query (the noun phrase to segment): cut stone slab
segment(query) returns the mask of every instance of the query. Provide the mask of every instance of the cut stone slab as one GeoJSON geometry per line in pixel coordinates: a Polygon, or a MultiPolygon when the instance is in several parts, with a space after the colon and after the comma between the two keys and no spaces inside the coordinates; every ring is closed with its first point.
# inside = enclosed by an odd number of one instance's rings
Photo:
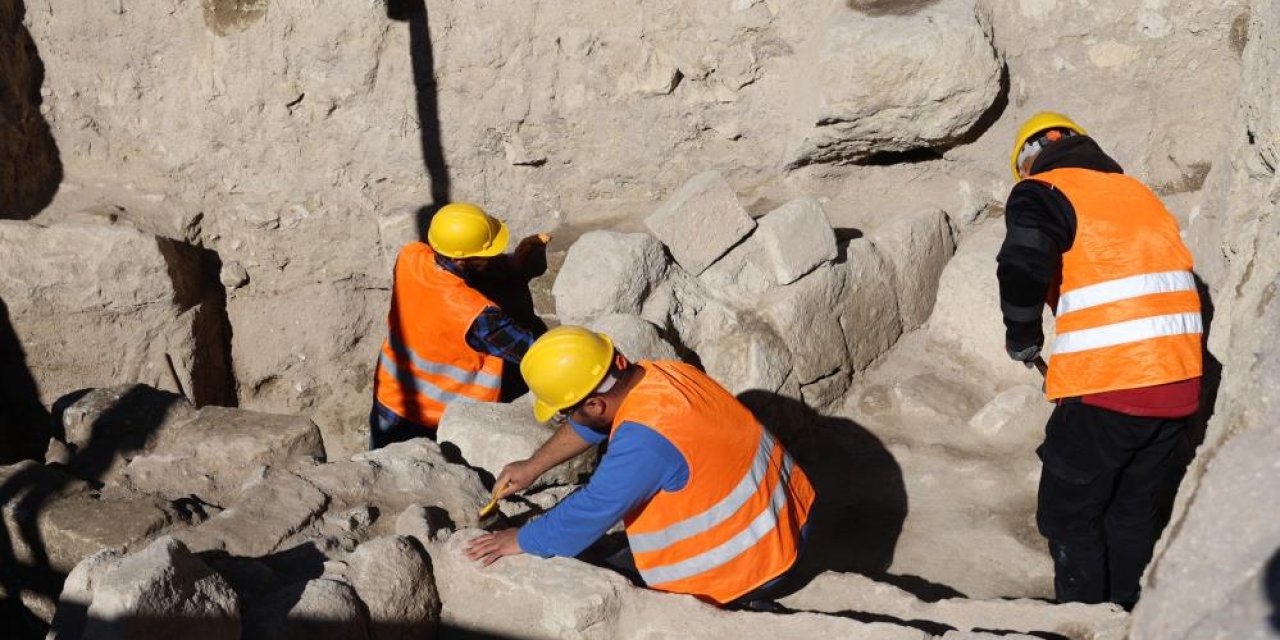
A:
{"type": "Polygon", "coordinates": [[[847,283],[847,270],[838,265],[828,265],[818,269],[790,285],[770,291],[761,300],[761,313],[792,354],[793,373],[801,384],[812,382],[849,365],[849,352],[839,317],[830,312],[833,304],[837,304],[845,294],[847,283]]]}
{"type": "Polygon", "coordinates": [[[330,640],[365,640],[369,638],[369,620],[363,605],[350,585],[338,581],[322,578],[289,585],[247,606],[244,613],[243,640],[307,640],[315,638],[330,640]]]}
{"type": "Polygon", "coordinates": [[[478,521],[478,512],[490,497],[476,472],[466,466],[449,462],[436,443],[423,437],[352,456],[351,461],[319,465],[297,472],[331,499],[331,508],[342,509],[365,505],[373,506],[383,515],[399,513],[414,504],[441,508],[455,526],[475,526],[478,521]]]}
{"type": "Polygon", "coordinates": [[[601,230],[585,233],[570,247],[552,289],[556,304],[556,311],[561,323],[580,324],[590,319],[615,313],[638,314],[651,291],[664,279],[668,266],[668,259],[661,243],[651,235],[643,233],[622,233],[601,230]]]}
{"type": "Polygon", "coordinates": [[[1094,640],[1118,640],[1123,639],[1127,615],[1120,607],[1109,604],[1090,605],[1073,603],[1059,605],[1032,599],[1003,599],[983,600],[951,598],[928,603],[899,588],[858,574],[829,572],[820,575],[799,591],[780,600],[781,604],[791,609],[829,613],[856,611],[866,614],[920,622],[933,622],[963,632],[988,630],[1013,631],[1040,637],[1045,634],[1094,640]]]}
{"type": "MultiPolygon", "coordinates": [[[[851,240],[846,249],[847,257],[843,266],[847,271],[847,286],[840,298],[831,299],[835,307],[841,329],[847,343],[850,362],[855,370],[862,370],[882,354],[889,350],[902,334],[902,324],[890,267],[876,247],[865,238],[851,240]]],[[[813,313],[823,313],[819,307],[813,313]]]]}
{"type": "Polygon", "coordinates": [[[123,558],[94,580],[92,602],[88,608],[83,638],[103,639],[186,638],[205,640],[226,640],[240,637],[239,599],[227,582],[188,550],[183,544],[171,537],[161,537],[140,552],[123,558]]]}
{"type": "Polygon", "coordinates": [[[704,346],[700,353],[701,361],[706,373],[736,396],[748,390],[760,390],[773,393],[782,388],[792,370],[792,355],[783,342],[769,326],[758,322],[741,325],[737,330],[723,334],[704,346]]]}
{"type": "Polygon", "coordinates": [[[159,433],[148,453],[133,457],[123,472],[123,483],[137,491],[153,493],[173,499],[194,495],[214,504],[224,505],[237,494],[250,475],[259,467],[294,468],[325,460],[325,452],[318,427],[306,417],[272,414],[210,406],[200,410],[194,418],[159,433]]]}
{"type": "Polygon", "coordinates": [[[775,282],[780,285],[790,284],[819,266],[837,258],[837,250],[835,234],[821,205],[813,198],[802,198],[787,203],[759,219],[759,228],[756,232],[771,263],[775,282]]]}
{"type": "Polygon", "coordinates": [[[440,613],[440,601],[426,552],[418,541],[403,535],[373,539],[361,545],[347,559],[346,578],[370,614],[370,640],[406,640],[433,637],[440,613]]]}
{"type": "Polygon", "coordinates": [[[652,234],[667,247],[678,264],[696,277],[752,231],[756,224],[741,206],[734,190],[718,172],[708,171],[696,175],[670,196],[662,206],[645,220],[645,224],[652,234]]]}
{"type": "MultiPolygon", "coordinates": [[[[446,408],[439,427],[438,436],[440,443],[454,443],[468,464],[484,469],[495,477],[506,464],[528,458],[554,434],[554,428],[536,421],[533,415],[531,394],[527,394],[511,403],[453,403],[446,408]]],[[[593,447],[579,456],[547,471],[528,489],[535,490],[543,487],[578,483],[594,469],[598,458],[598,449],[593,447]]]]}
{"type": "Polygon", "coordinates": [[[0,220],[0,294],[43,404],[49,405],[66,394],[89,387],[138,382],[184,394],[198,404],[228,402],[227,385],[229,365],[225,357],[224,319],[218,308],[221,286],[204,272],[201,249],[121,225],[82,223],[43,224],[0,220]]]}
{"type": "Polygon", "coordinates": [[[771,640],[797,636],[867,640],[927,640],[929,635],[918,629],[892,624],[859,622],[844,618],[808,613],[780,616],[774,614],[724,611],[689,596],[671,595],[635,587],[619,574],[572,559],[560,558],[543,559],[527,555],[509,556],[484,569],[462,555],[468,542],[483,532],[463,531],[428,547],[442,598],[442,627],[460,634],[476,634],[501,637],[585,639],[608,638],[632,639],[689,637],[690,629],[705,637],[771,640]]]}
{"type": "Polygon", "coordinates": [[[105,482],[117,477],[131,458],[149,450],[162,432],[195,416],[197,410],[180,395],[141,384],[128,384],[113,387],[92,389],[65,408],[62,417],[65,442],[69,451],[68,469],[79,477],[105,482]]]}
{"type": "Polygon", "coordinates": [[[193,549],[199,551],[224,550],[233,555],[249,557],[261,557],[279,549],[285,541],[311,524],[325,509],[329,502],[328,497],[314,486],[295,474],[285,471],[268,470],[261,478],[248,485],[229,507],[194,529],[182,532],[175,535],[193,549]]]}
{"type": "Polygon", "coordinates": [[[638,315],[620,314],[613,314],[589,321],[585,326],[591,330],[604,333],[611,338],[616,348],[631,360],[680,360],[674,347],[661,337],[656,326],[638,315]]]}
{"type": "Polygon", "coordinates": [[[935,209],[897,218],[876,229],[870,238],[878,252],[892,267],[893,282],[904,331],[914,330],[926,321],[935,304],[939,281],[944,268],[956,251],[950,224],[945,212],[935,209]]]}
{"type": "Polygon", "coordinates": [[[762,294],[777,287],[777,279],[772,269],[762,236],[757,226],[757,232],[753,233],[700,274],[697,279],[713,295],[733,306],[744,309],[753,309],[762,294]]]}
{"type": "Polygon", "coordinates": [[[828,24],[818,52],[817,69],[799,103],[798,139],[789,157],[790,168],[815,163],[845,163],[861,161],[875,155],[951,145],[967,134],[996,100],[1000,90],[1002,67],[984,25],[980,22],[972,2],[936,3],[911,16],[869,16],[853,11],[837,11],[828,24]]]}

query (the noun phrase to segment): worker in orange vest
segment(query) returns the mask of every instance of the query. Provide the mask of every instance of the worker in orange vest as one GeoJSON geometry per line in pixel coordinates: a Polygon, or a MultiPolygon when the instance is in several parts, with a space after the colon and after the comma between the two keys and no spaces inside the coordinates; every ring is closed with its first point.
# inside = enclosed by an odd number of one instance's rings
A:
{"type": "Polygon", "coordinates": [[[503,495],[526,488],[547,470],[607,439],[609,446],[588,484],[531,524],[480,536],[470,544],[466,555],[487,565],[503,556],[525,552],[545,557],[578,555],[616,523],[623,522],[635,567],[649,588],[690,595],[721,605],[749,605],[768,601],[796,562],[803,543],[804,530],[815,496],[809,480],[791,456],[735,397],[697,368],[680,362],[641,361],[632,363],[616,351],[609,337],[573,325],[552,329],[532,345],[520,369],[535,398],[535,417],[542,422],[559,415],[565,422],[531,458],[505,466],[495,482],[503,495]]]}
{"type": "Polygon", "coordinates": [[[433,439],[445,406],[453,402],[498,402],[503,396],[504,362],[516,366],[536,337],[529,327],[522,326],[478,288],[483,275],[502,268],[513,276],[523,271],[535,251],[545,247],[546,236],[534,236],[521,241],[508,265],[503,254],[509,242],[508,227],[473,204],[454,203],[441,208],[431,219],[426,242],[411,242],[403,248],[396,262],[387,337],[382,344],[376,366],[373,408],[370,419],[370,449],[376,449],[390,443],[425,436],[433,439]]]}
{"type": "Polygon", "coordinates": [[[1153,192],[1123,171],[1079,125],[1059,113],[1037,113],[1020,128],[1012,153],[1011,168],[1017,181],[1005,206],[1006,237],[996,260],[1007,350],[1013,359],[1029,364],[1037,361],[1044,339],[1040,317],[1046,301],[1055,314],[1055,339],[1046,374],[1047,397],[1056,403],[1038,453],[1043,463],[1036,520],[1055,564],[1055,587],[1058,601],[1114,602],[1131,608],[1139,596],[1139,581],[1159,533],[1163,490],[1177,469],[1175,452],[1185,435],[1187,419],[1198,410],[1202,373],[1201,306],[1190,252],[1180,238],[1178,224],[1153,192]]]}

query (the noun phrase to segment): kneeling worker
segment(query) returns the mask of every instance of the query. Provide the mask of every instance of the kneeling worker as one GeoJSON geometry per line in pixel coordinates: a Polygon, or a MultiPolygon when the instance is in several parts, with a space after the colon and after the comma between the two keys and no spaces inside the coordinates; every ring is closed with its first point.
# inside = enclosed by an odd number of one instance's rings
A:
{"type": "MultiPolygon", "coordinates": [[[[376,449],[391,443],[424,436],[433,438],[446,405],[456,401],[498,401],[501,395],[504,361],[516,366],[536,336],[521,326],[475,287],[473,280],[498,262],[509,241],[508,227],[473,204],[453,203],[441,208],[431,220],[426,242],[411,242],[402,249],[396,263],[387,338],[382,345],[375,372],[373,411],[370,418],[370,449],[376,449]]],[[[536,236],[521,241],[509,266],[517,270],[544,240],[536,236]]]]}
{"type": "Polygon", "coordinates": [[[551,330],[531,346],[520,369],[536,400],[535,415],[542,422],[558,415],[567,421],[531,458],[507,465],[495,482],[507,494],[527,487],[545,471],[608,438],[609,447],[589,482],[539,519],[519,529],[508,529],[476,538],[466,555],[487,565],[504,556],[526,552],[544,557],[577,555],[622,520],[637,570],[651,589],[692,595],[720,605],[760,601],[796,562],[815,493],[807,477],[777,441],[734,396],[697,368],[680,362],[628,362],[605,336],[574,325],[551,330]]]}

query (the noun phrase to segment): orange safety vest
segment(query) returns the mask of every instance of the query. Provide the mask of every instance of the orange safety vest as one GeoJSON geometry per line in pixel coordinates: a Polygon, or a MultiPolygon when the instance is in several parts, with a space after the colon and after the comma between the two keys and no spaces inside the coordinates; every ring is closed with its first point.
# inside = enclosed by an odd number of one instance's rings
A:
{"type": "Polygon", "coordinates": [[[641,362],[645,374],[624,400],[612,424],[613,433],[624,421],[645,424],[670,441],[684,457],[689,471],[688,484],[677,492],[661,491],[625,518],[626,532],[637,568],[649,587],[659,590],[689,594],[721,604],[734,600],[786,572],[797,558],[802,529],[816,495],[805,474],[776,440],[735,397],[700,370],[680,362],[641,362]]]}
{"type": "Polygon", "coordinates": [[[463,279],[439,267],[429,245],[414,241],[403,248],[396,262],[391,307],[388,317],[388,336],[381,348],[375,375],[375,396],[378,402],[403,418],[430,428],[436,428],[446,405],[456,401],[497,401],[500,395],[503,359],[484,353],[479,353],[466,343],[467,332],[474,321],[486,307],[497,306],[482,294],[468,286],[463,279]]]}
{"type": "Polygon", "coordinates": [[[1200,299],[1195,285],[1192,256],[1179,235],[1178,224],[1154,193],[1127,175],[1064,167],[1030,177],[1061,191],[1077,213],[1076,235],[1071,249],[1062,255],[1061,284],[1055,312],[1055,339],[1046,380],[1046,394],[1051,399],[1146,387],[1190,379],[1202,374],[1200,299]]]}

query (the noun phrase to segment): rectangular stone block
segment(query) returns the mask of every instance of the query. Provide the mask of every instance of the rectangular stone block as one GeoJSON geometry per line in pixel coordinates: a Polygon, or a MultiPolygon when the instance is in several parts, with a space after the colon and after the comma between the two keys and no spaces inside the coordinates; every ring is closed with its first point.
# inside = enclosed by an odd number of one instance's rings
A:
{"type": "Polygon", "coordinates": [[[837,258],[837,250],[835,234],[820,204],[812,198],[803,198],[788,202],[760,219],[757,233],[771,264],[773,275],[777,284],[788,285],[823,264],[837,258]]]}
{"type": "Polygon", "coordinates": [[[741,206],[733,189],[718,172],[710,171],[695,175],[679,189],[655,212],[645,220],[646,227],[668,248],[676,261],[693,275],[699,275],[755,228],[756,224],[741,206]]]}

